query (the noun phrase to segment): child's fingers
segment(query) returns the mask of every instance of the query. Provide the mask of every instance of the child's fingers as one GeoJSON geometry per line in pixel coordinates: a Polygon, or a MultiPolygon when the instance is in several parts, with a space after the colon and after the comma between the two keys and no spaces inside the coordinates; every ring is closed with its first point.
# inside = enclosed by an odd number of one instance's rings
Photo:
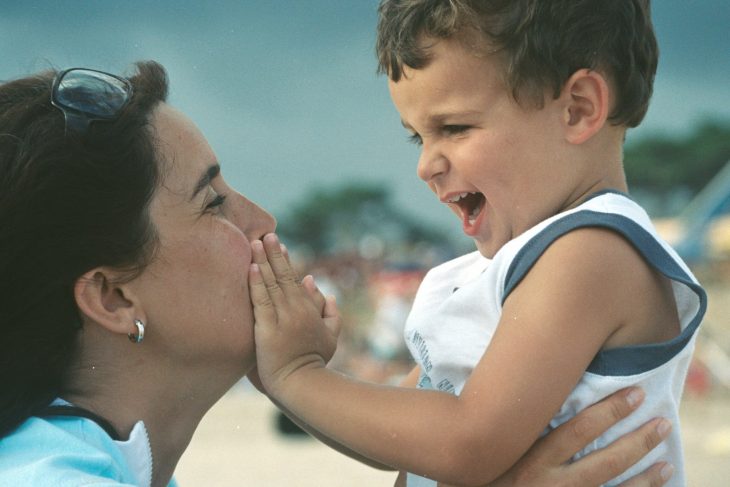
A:
{"type": "Polygon", "coordinates": [[[321,314],[323,314],[325,305],[325,297],[316,285],[314,278],[310,275],[306,275],[302,280],[302,286],[310,297],[321,314]]]}
{"type": "Polygon", "coordinates": [[[328,295],[325,299],[325,305],[323,311],[323,317],[332,317],[339,316],[339,310],[337,306],[336,299],[335,295],[328,295]]]}
{"type": "Polygon", "coordinates": [[[254,263],[258,264],[263,279],[265,283],[275,282],[276,279],[269,263],[262,241],[258,240],[251,241],[252,255],[252,259],[254,263]]]}
{"type": "Polygon", "coordinates": [[[326,297],[323,312],[324,321],[334,336],[338,338],[342,325],[342,321],[336,302],[336,296],[330,295],[326,297]]]}
{"type": "Polygon", "coordinates": [[[286,262],[290,267],[295,277],[296,282],[301,285],[303,282],[303,278],[300,278],[299,274],[296,269],[291,263],[291,258],[287,247],[284,243],[280,242],[280,246],[281,252],[286,262]]]}
{"type": "Polygon", "coordinates": [[[253,262],[257,264],[257,268],[269,297],[275,306],[281,306],[285,304],[285,297],[280,287],[268,261],[266,253],[262,242],[257,240],[251,242],[253,262]]]}
{"type": "Polygon", "coordinates": [[[280,244],[281,248],[281,251],[283,255],[287,262],[288,263],[291,265],[290,255],[289,254],[288,249],[284,243],[282,243],[280,244]]]}
{"type": "Polygon", "coordinates": [[[256,323],[268,323],[275,322],[277,318],[275,307],[270,297],[269,292],[263,278],[260,268],[257,263],[251,263],[249,270],[249,290],[253,307],[254,316],[256,323]]]}
{"type": "Polygon", "coordinates": [[[295,291],[299,291],[299,284],[298,277],[289,264],[283,253],[278,238],[274,233],[265,235],[263,241],[269,263],[279,285],[285,294],[295,291]]]}

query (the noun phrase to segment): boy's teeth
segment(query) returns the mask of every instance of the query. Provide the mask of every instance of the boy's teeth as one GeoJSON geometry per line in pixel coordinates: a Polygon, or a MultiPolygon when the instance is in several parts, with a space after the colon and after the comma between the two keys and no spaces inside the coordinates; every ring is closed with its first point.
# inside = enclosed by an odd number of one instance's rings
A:
{"type": "Polygon", "coordinates": [[[449,203],[456,203],[470,194],[477,194],[474,192],[463,192],[453,197],[448,200],[449,203]]]}

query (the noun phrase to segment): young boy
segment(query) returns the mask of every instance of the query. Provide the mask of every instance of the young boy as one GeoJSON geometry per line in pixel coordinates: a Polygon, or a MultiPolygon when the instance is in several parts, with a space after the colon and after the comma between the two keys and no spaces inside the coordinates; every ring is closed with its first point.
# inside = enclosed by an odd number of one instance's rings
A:
{"type": "MultiPolygon", "coordinates": [[[[486,484],[513,465],[540,436],[599,399],[627,385],[639,384],[648,395],[642,411],[600,437],[577,457],[604,446],[658,413],[677,422],[678,405],[697,329],[706,308],[706,295],[682,260],[657,235],[644,211],[628,197],[622,165],[622,146],[626,130],[639,124],[649,104],[658,53],[650,20],[648,0],[382,0],[377,47],[381,70],[388,74],[391,97],[414,141],[423,146],[417,173],[463,222],[463,231],[475,240],[478,251],[434,268],[422,283],[406,326],[406,339],[418,366],[405,382],[419,389],[383,387],[355,382],[323,367],[329,351],[319,314],[313,307],[297,305],[289,271],[279,259],[262,275],[267,258],[257,245],[250,287],[255,308],[258,369],[269,396],[322,434],[364,456],[408,472],[407,486],[435,486],[436,481],[468,485],[486,484]]],[[[676,428],[667,442],[610,484],[620,483],[660,459],[672,462],[677,470],[669,485],[684,485],[680,433],[676,428]]],[[[267,248],[270,259],[277,251],[271,244],[267,248]]]]}

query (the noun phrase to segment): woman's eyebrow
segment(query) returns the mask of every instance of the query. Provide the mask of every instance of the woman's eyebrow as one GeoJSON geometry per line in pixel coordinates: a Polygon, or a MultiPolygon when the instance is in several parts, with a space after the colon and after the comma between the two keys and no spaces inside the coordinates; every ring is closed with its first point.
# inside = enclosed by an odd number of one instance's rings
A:
{"type": "Polygon", "coordinates": [[[207,169],[200,178],[197,183],[190,199],[192,201],[201,190],[210,184],[210,183],[220,172],[220,165],[216,163],[207,168],[207,169]]]}

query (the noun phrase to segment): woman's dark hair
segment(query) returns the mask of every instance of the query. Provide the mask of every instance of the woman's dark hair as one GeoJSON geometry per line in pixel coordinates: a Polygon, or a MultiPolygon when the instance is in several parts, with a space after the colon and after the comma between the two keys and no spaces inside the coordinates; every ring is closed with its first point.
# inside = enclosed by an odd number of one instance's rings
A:
{"type": "Polygon", "coordinates": [[[0,334],[0,438],[55,399],[63,389],[65,374],[76,352],[75,345],[82,325],[73,292],[74,283],[84,273],[98,266],[110,266],[123,270],[130,279],[138,274],[152,259],[157,242],[156,232],[147,209],[162,176],[150,123],[150,115],[155,106],[166,99],[168,86],[164,68],[156,62],[136,63],[136,73],[129,79],[134,89],[132,99],[115,121],[93,121],[87,134],[81,138],[65,137],[64,113],[51,105],[51,91],[55,70],[0,84],[0,334]]]}
{"type": "Polygon", "coordinates": [[[438,39],[458,39],[476,51],[500,53],[503,64],[505,82],[517,102],[524,99],[538,107],[543,107],[545,90],[550,90],[556,99],[570,75],[583,68],[602,71],[610,80],[617,99],[608,120],[614,124],[634,127],[640,123],[646,113],[652,93],[659,52],[651,21],[649,0],[380,0],[376,49],[380,72],[386,74],[395,82],[399,81],[404,66],[421,70],[430,60],[429,46],[421,42],[423,37],[438,39]]]}

